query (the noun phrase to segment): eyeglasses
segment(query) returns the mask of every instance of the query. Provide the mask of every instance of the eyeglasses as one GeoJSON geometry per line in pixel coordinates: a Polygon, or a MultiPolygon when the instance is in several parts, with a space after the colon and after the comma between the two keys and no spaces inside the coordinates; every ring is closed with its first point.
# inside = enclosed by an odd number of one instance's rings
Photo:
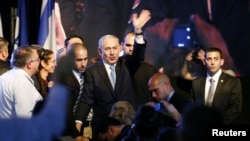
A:
{"type": "Polygon", "coordinates": [[[49,60],[46,62],[56,63],[56,60],[49,60]]]}
{"type": "Polygon", "coordinates": [[[39,62],[40,60],[40,58],[36,58],[38,59],[34,59],[29,62],[35,62],[35,61],[39,62]]]}

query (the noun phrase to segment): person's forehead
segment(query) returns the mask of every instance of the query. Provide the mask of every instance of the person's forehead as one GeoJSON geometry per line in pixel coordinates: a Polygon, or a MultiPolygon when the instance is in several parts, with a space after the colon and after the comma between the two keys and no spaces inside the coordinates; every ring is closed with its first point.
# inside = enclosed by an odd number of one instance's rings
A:
{"type": "Polygon", "coordinates": [[[88,55],[88,54],[87,50],[83,49],[80,49],[76,51],[75,54],[76,57],[84,57],[82,56],[87,57],[88,55]]]}
{"type": "Polygon", "coordinates": [[[134,41],[134,35],[132,34],[128,34],[125,39],[127,41],[132,41],[130,40],[134,41]]]}
{"type": "Polygon", "coordinates": [[[111,38],[107,38],[103,40],[102,46],[105,47],[109,47],[118,46],[119,44],[119,43],[118,39],[110,37],[111,38]]]}
{"type": "Polygon", "coordinates": [[[82,44],[83,43],[81,39],[74,37],[76,38],[71,38],[68,43],[68,45],[70,45],[74,43],[81,43],[82,44]]]}
{"type": "Polygon", "coordinates": [[[220,56],[220,53],[218,52],[207,52],[206,56],[220,56]]]}

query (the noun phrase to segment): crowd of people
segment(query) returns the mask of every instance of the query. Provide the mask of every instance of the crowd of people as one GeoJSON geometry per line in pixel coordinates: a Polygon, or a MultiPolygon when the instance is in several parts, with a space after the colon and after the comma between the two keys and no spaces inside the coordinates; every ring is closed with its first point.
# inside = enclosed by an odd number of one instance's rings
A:
{"type": "Polygon", "coordinates": [[[197,76],[189,76],[192,83],[189,95],[181,94],[171,85],[171,81],[166,71],[161,71],[153,65],[145,61],[145,52],[147,45],[142,28],[151,20],[151,11],[143,10],[139,13],[133,13],[132,18],[133,31],[126,33],[122,42],[114,35],[107,34],[99,38],[97,51],[99,55],[98,59],[94,62],[89,63],[88,50],[84,43],[84,39],[77,35],[69,36],[65,41],[65,48],[56,54],[52,51],[37,45],[22,46],[13,51],[9,65],[6,59],[8,55],[8,41],[0,37],[0,53],[1,65],[5,63],[7,67],[1,67],[0,86],[0,140],[9,140],[80,141],[161,141],[165,140],[178,141],[190,141],[207,140],[207,130],[213,125],[229,125],[234,123],[242,109],[242,92],[239,78],[226,74],[222,68],[226,61],[220,47],[209,47],[203,50],[202,60],[204,72],[197,76]]]}

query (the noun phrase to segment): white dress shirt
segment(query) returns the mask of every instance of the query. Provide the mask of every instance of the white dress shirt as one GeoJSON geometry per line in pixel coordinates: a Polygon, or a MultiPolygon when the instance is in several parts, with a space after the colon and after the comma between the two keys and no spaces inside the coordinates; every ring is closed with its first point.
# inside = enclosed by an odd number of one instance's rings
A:
{"type": "Polygon", "coordinates": [[[205,87],[205,103],[207,100],[209,88],[211,84],[210,81],[211,78],[213,78],[214,82],[214,89],[215,87],[213,95],[215,93],[216,89],[219,79],[220,76],[222,72],[221,68],[216,74],[212,77],[207,74],[206,82],[205,87]]]}
{"type": "Polygon", "coordinates": [[[68,93],[66,88],[64,85],[54,84],[52,88],[50,89],[50,93],[47,98],[47,100],[43,108],[43,110],[36,115],[28,119],[26,118],[19,118],[19,117],[8,119],[0,119],[0,140],[3,141],[50,141],[55,137],[59,136],[63,131],[65,127],[65,122],[67,113],[66,113],[68,93]]]}
{"type": "Polygon", "coordinates": [[[75,71],[76,70],[72,70],[73,73],[76,79],[78,80],[80,86],[81,83],[82,82],[80,82],[82,78],[80,78],[81,73],[80,75],[80,73],[75,71]]]}
{"type": "MultiPolygon", "coordinates": [[[[111,83],[111,73],[110,66],[112,65],[105,63],[103,60],[104,65],[108,75],[110,81],[111,83]]],[[[114,64],[114,67],[116,67],[116,64],[114,64]]]]}
{"type": "Polygon", "coordinates": [[[36,103],[44,98],[42,98],[42,97],[35,87],[32,79],[23,69],[17,68],[13,68],[13,69],[7,72],[0,76],[0,118],[20,117],[24,117],[29,118],[32,116],[33,109],[36,103]]]}

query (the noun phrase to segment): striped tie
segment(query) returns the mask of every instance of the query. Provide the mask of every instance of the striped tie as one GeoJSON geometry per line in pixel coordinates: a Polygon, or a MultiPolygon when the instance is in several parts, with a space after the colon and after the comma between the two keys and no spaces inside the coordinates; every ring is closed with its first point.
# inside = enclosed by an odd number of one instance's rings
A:
{"type": "Polygon", "coordinates": [[[77,109],[80,98],[83,88],[83,81],[84,83],[83,79],[83,75],[80,75],[80,89],[79,94],[76,101],[73,109],[73,113],[75,114],[76,110],[77,109]]]}

